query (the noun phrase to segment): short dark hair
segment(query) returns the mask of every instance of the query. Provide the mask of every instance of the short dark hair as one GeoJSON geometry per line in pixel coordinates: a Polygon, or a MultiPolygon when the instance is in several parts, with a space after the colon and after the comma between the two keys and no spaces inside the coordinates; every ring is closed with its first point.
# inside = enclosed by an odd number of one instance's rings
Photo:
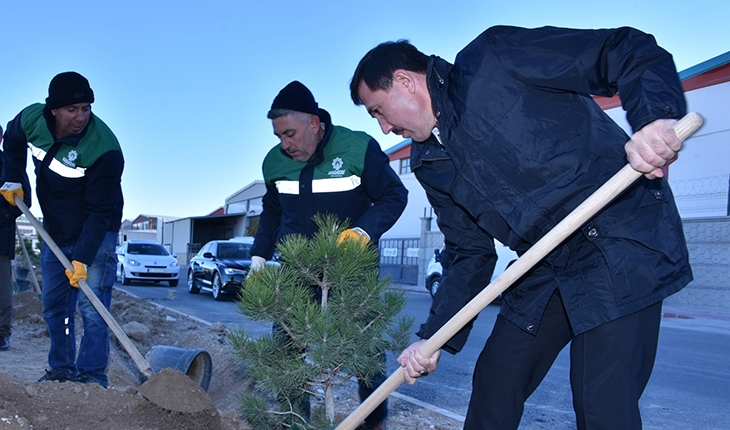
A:
{"type": "Polygon", "coordinates": [[[386,91],[392,87],[393,75],[396,70],[401,69],[417,73],[426,74],[429,57],[420,51],[407,40],[403,39],[396,41],[383,42],[369,51],[360,61],[356,69],[350,84],[351,97],[355,105],[362,105],[358,90],[360,83],[364,82],[371,91],[381,90],[386,91]]]}

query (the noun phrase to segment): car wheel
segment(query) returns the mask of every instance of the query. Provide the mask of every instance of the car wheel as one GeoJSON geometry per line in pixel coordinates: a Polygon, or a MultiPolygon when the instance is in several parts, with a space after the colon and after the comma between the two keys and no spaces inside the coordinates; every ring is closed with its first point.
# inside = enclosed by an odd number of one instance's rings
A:
{"type": "Polygon", "coordinates": [[[189,293],[192,294],[199,294],[200,292],[200,288],[196,286],[192,270],[188,272],[187,283],[187,288],[189,293]]]}
{"type": "Polygon", "coordinates": [[[215,273],[213,279],[212,288],[212,292],[214,300],[219,301],[223,300],[222,285],[219,273],[215,273]]]}
{"type": "Polygon", "coordinates": [[[440,286],[441,278],[440,276],[433,276],[428,282],[427,287],[432,298],[433,297],[434,297],[440,286]]]}
{"type": "Polygon", "coordinates": [[[120,275],[122,285],[130,285],[130,281],[125,275],[125,270],[123,266],[122,265],[121,272],[121,277],[120,275]]]}
{"type": "Polygon", "coordinates": [[[168,282],[171,287],[175,287],[178,286],[179,281],[177,280],[172,280],[168,282]]]}

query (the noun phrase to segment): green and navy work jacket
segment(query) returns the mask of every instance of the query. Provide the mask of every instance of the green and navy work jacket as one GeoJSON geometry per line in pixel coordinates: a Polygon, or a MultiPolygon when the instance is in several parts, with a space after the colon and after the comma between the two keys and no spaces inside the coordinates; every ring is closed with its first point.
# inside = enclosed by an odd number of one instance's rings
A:
{"type": "Polygon", "coordinates": [[[342,221],[349,220],[351,227],[360,227],[368,233],[372,242],[376,244],[382,234],[393,226],[405,208],[407,200],[407,191],[397,175],[389,165],[389,160],[375,140],[364,132],[355,131],[339,126],[333,126],[326,111],[321,110],[320,116],[325,126],[325,134],[312,158],[306,162],[299,162],[293,159],[278,145],[269,152],[263,163],[263,173],[266,186],[266,193],[263,199],[263,208],[252,254],[268,259],[272,257],[277,242],[287,235],[295,232],[310,237],[318,230],[312,219],[316,213],[337,215],[342,221]]]}
{"type": "Polygon", "coordinates": [[[31,150],[35,166],[36,184],[36,194],[43,214],[45,229],[59,246],[73,246],[73,259],[90,266],[106,233],[110,231],[118,231],[121,223],[123,200],[121,188],[121,177],[124,165],[123,155],[116,137],[106,124],[92,113],[87,126],[80,134],[58,139],[54,136],[55,119],[45,104],[37,103],[26,108],[8,124],[5,136],[2,182],[21,182],[26,167],[27,147],[31,150]],[[47,160],[45,155],[55,153],[52,159],[47,160]]]}

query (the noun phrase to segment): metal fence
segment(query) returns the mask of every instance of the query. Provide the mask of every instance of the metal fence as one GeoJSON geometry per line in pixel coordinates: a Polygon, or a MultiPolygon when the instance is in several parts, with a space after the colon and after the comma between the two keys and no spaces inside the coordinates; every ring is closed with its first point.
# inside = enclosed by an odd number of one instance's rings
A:
{"type": "Polygon", "coordinates": [[[730,197],[729,193],[730,185],[730,175],[725,175],[713,176],[686,180],[674,181],[670,181],[680,215],[684,218],[694,218],[720,216],[726,216],[730,215],[730,197]]]}
{"type": "Polygon", "coordinates": [[[420,238],[390,238],[386,239],[381,239],[379,243],[380,257],[380,272],[381,276],[390,274],[394,282],[413,284],[418,284],[420,242],[420,238]]]}

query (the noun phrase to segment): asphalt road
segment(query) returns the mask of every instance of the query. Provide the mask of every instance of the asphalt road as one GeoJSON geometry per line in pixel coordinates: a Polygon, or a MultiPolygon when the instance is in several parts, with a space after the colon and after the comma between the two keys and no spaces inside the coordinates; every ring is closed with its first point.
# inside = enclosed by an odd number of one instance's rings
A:
{"type": "MultiPolygon", "coordinates": [[[[729,428],[730,416],[727,405],[730,401],[730,319],[694,316],[689,312],[685,318],[663,318],[657,358],[654,371],[641,403],[644,429],[690,429],[717,430],[729,428]]],[[[455,356],[444,352],[437,372],[411,386],[404,384],[396,390],[398,394],[448,411],[453,418],[465,415],[471,389],[471,374],[476,360],[490,332],[498,311],[498,306],[490,305],[479,316],[463,351],[455,356]]],[[[236,311],[236,303],[231,301],[215,302],[209,292],[191,296],[182,281],[179,287],[174,287],[158,284],[138,284],[116,287],[206,322],[222,322],[230,327],[244,325],[255,334],[268,335],[271,325],[254,323],[236,311]]],[[[520,430],[544,429],[558,430],[575,428],[568,374],[569,361],[567,348],[559,356],[546,378],[526,404],[520,430]]],[[[409,303],[403,312],[415,318],[414,332],[428,313],[432,298],[424,290],[416,288],[405,292],[409,303]]],[[[389,373],[397,369],[395,356],[388,356],[389,373]]]]}

